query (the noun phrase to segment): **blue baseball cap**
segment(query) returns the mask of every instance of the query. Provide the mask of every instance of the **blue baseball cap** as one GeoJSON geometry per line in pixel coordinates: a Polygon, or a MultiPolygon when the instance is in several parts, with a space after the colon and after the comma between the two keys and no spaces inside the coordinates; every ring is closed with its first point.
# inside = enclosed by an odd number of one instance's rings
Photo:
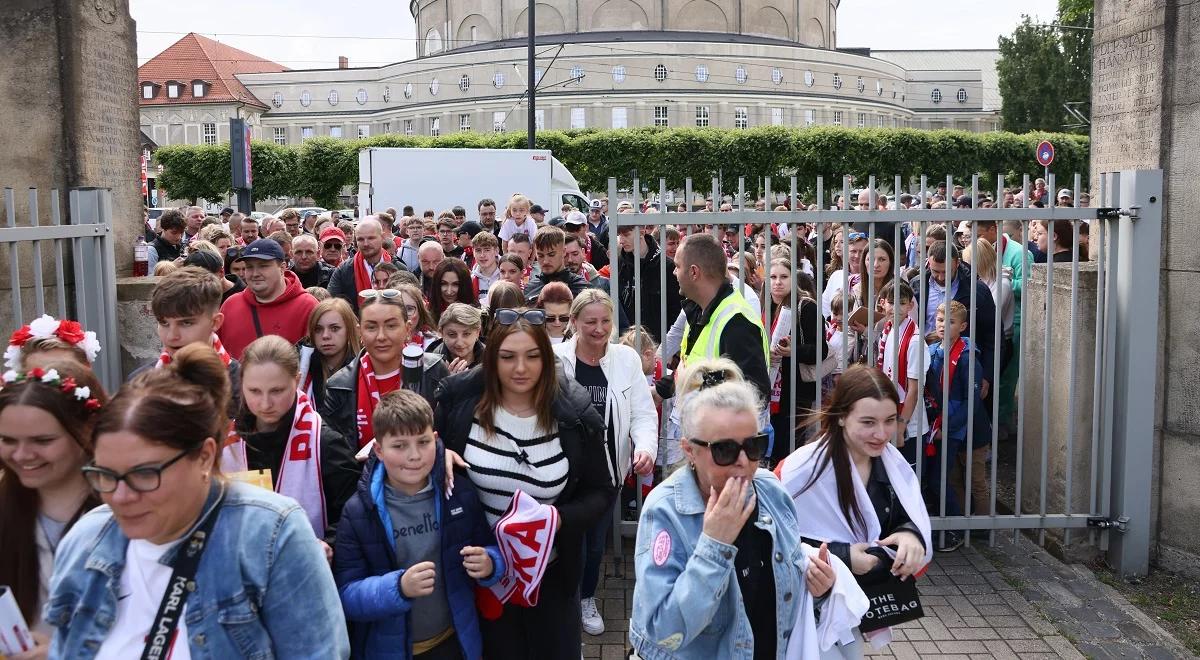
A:
{"type": "Polygon", "coordinates": [[[251,259],[273,260],[284,261],[285,257],[281,246],[274,240],[267,238],[260,238],[246,246],[236,261],[251,259]]]}

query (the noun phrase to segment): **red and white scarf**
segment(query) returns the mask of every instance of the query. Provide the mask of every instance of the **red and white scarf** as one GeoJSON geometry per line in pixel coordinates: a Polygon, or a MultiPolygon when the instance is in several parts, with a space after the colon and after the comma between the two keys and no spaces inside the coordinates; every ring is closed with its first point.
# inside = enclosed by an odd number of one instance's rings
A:
{"type": "MultiPolygon", "coordinates": [[[[950,349],[948,359],[943,361],[943,375],[952,388],[957,367],[966,346],[966,341],[960,336],[950,349]]],[[[931,423],[931,427],[929,436],[931,440],[930,448],[932,448],[932,439],[936,437],[941,428],[942,415],[938,414],[931,423]]],[[[943,384],[942,378],[936,378],[926,384],[927,388],[936,387],[934,397],[940,400],[943,384]]]]}
{"type": "Polygon", "coordinates": [[[559,526],[559,512],[552,506],[538,502],[531,496],[518,489],[514,494],[507,511],[496,523],[494,530],[500,552],[505,562],[505,573],[502,579],[488,589],[499,603],[511,602],[521,607],[534,607],[538,602],[540,583],[551,558],[554,540],[559,526]]]}
{"type": "Polygon", "coordinates": [[[300,388],[307,396],[310,401],[315,401],[313,386],[312,367],[313,358],[316,353],[316,349],[302,344],[299,348],[300,376],[300,388]]]}
{"type": "MultiPolygon", "coordinates": [[[[374,285],[371,275],[367,268],[365,260],[361,252],[356,252],[353,258],[353,262],[352,266],[354,274],[356,293],[364,290],[373,289],[374,285]]],[[[385,250],[381,250],[380,255],[380,263],[392,261],[392,256],[385,250]]]]}
{"type": "Polygon", "coordinates": [[[360,360],[357,387],[357,408],[358,448],[361,448],[374,439],[372,419],[375,408],[381,397],[378,380],[373,366],[368,354],[364,352],[360,360]]]}
{"type": "MultiPolygon", "coordinates": [[[[223,346],[215,332],[211,337],[212,347],[227,368],[230,364],[232,359],[223,346]]],[[[154,368],[160,368],[169,365],[172,359],[165,349],[160,354],[160,356],[154,368]]]]}
{"type": "MultiPolygon", "coordinates": [[[[326,502],[323,487],[320,465],[320,439],[321,419],[308,398],[302,391],[296,390],[297,401],[282,463],[278,469],[275,492],[292,498],[300,504],[318,538],[324,538],[327,524],[326,502]]],[[[249,470],[244,439],[231,431],[230,440],[222,450],[221,469],[223,473],[230,474],[249,470]]]]}

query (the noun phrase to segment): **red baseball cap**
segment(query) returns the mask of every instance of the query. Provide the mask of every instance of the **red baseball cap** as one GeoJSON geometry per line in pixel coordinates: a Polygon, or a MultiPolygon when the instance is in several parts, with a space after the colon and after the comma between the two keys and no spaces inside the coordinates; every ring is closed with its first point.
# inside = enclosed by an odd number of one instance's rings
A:
{"type": "Polygon", "coordinates": [[[335,238],[345,244],[346,242],[346,237],[344,232],[340,228],[334,227],[326,227],[321,232],[319,236],[319,240],[322,245],[328,240],[335,238]]]}

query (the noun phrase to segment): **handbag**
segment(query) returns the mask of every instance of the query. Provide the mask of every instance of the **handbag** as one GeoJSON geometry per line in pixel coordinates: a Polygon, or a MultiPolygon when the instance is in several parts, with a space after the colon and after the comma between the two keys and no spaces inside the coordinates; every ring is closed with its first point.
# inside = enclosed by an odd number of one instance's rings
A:
{"type": "Polygon", "coordinates": [[[859,586],[868,598],[870,605],[868,610],[863,614],[859,628],[861,632],[866,633],[918,619],[924,616],[914,577],[903,581],[889,572],[883,572],[884,578],[867,582],[860,582],[859,586]]]}
{"type": "MultiPolygon", "coordinates": [[[[796,359],[799,376],[803,382],[814,383],[818,380],[818,364],[807,364],[796,359]]],[[[820,373],[822,376],[829,375],[838,365],[838,360],[839,356],[830,352],[824,358],[819,364],[820,368],[820,373]]],[[[807,344],[804,325],[803,323],[798,323],[800,334],[801,344],[807,344]]],[[[815,304],[815,302],[805,298],[801,299],[800,308],[806,303],[815,304]]]]}

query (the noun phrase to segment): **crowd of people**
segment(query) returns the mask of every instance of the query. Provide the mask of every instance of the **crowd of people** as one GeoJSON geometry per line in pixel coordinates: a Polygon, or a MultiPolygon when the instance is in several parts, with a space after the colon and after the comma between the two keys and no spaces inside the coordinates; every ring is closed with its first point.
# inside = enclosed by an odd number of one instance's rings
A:
{"type": "MultiPolygon", "coordinates": [[[[489,199],[440,213],[389,210],[354,220],[289,209],[258,222],[230,209],[210,219],[197,206],[164,212],[148,242],[160,354],[108,394],[89,369],[101,346],[78,323],[44,316],[17,330],[10,340],[0,398],[0,582],[10,588],[36,642],[22,657],[573,658],[585,637],[606,631],[599,603],[602,559],[615,516],[637,519],[634,599],[627,639],[636,657],[856,657],[889,641],[887,629],[865,626],[869,590],[894,588],[920,575],[935,552],[959,548],[962,533],[931,534],[929,510],[947,517],[984,509],[991,430],[991,397],[1012,406],[1023,264],[1085,257],[1071,223],[1030,226],[1031,245],[1020,244],[1021,226],[879,225],[870,244],[868,222],[685,225],[610,218],[607,199],[554,216],[518,193],[501,206],[489,199]]],[[[1041,204],[1049,201],[1041,183],[1028,196],[975,199],[940,188],[923,197],[879,195],[880,208],[1041,204]]],[[[860,192],[856,208],[869,208],[872,191],[860,192]]],[[[622,200],[617,215],[636,211],[622,200]]]]}

